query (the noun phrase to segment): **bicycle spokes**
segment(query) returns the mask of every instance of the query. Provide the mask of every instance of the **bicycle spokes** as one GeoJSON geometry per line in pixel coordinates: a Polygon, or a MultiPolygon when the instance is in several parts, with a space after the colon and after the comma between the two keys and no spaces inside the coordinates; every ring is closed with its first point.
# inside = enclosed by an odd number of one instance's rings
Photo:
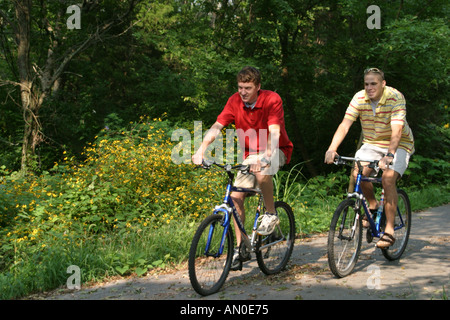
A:
{"type": "Polygon", "coordinates": [[[328,255],[328,260],[332,273],[339,277],[343,277],[349,274],[353,269],[356,263],[360,249],[362,234],[362,226],[358,210],[354,209],[355,202],[352,198],[342,201],[336,210],[331,221],[327,247],[328,255]]]}

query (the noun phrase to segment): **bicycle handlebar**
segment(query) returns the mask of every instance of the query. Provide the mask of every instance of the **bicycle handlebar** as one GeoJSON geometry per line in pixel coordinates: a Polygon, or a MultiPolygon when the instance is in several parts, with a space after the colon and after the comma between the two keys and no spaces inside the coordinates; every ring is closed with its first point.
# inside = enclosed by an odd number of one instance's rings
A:
{"type": "Polygon", "coordinates": [[[344,165],[349,163],[347,162],[351,162],[356,161],[359,167],[361,166],[361,162],[367,162],[369,163],[368,167],[376,170],[380,168],[378,166],[379,160],[366,160],[352,157],[336,156],[334,160],[334,164],[337,165],[344,164],[344,165]]]}
{"type": "MultiPolygon", "coordinates": [[[[213,165],[214,165],[223,169],[225,169],[225,171],[239,170],[243,173],[249,173],[250,171],[250,165],[246,165],[240,164],[233,166],[229,164],[222,165],[210,160],[207,160],[203,159],[202,161],[202,165],[196,166],[204,169],[208,169],[213,165]]],[[[261,166],[261,170],[262,169],[268,166],[269,165],[264,165],[266,166],[261,166]]]]}

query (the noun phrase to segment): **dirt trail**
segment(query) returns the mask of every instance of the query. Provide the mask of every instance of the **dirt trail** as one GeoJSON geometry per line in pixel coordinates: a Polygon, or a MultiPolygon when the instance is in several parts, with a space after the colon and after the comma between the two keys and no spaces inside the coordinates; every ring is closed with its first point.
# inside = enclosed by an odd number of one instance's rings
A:
{"type": "Polygon", "coordinates": [[[255,259],[245,264],[241,272],[231,272],[226,283],[220,292],[207,297],[200,297],[191,287],[186,269],[163,275],[155,275],[139,278],[119,280],[75,291],[58,290],[46,295],[38,295],[35,299],[60,300],[99,300],[103,299],[124,300],[189,300],[193,301],[218,300],[279,300],[342,299],[415,299],[421,300],[442,299],[449,295],[450,289],[450,204],[420,212],[413,213],[411,234],[407,249],[399,261],[389,262],[382,255],[380,251],[364,241],[361,256],[353,273],[342,280],[335,278],[329,270],[326,257],[326,235],[318,235],[296,242],[289,269],[281,274],[273,276],[266,276],[259,271],[255,259]]]}

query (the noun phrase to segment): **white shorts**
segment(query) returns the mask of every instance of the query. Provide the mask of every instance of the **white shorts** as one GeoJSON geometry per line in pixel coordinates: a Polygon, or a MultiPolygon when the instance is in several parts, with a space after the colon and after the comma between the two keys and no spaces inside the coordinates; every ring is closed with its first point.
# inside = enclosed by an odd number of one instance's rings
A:
{"type": "MultiPolygon", "coordinates": [[[[286,162],[286,157],[283,151],[277,149],[274,153],[271,158],[271,165],[260,173],[270,175],[275,175],[281,166],[282,167],[286,162]]],[[[257,188],[257,183],[255,175],[250,173],[248,174],[243,174],[240,170],[237,174],[234,185],[241,188],[257,188]]],[[[245,165],[254,164],[263,157],[263,154],[258,155],[256,154],[251,154],[241,163],[245,165]]]]}
{"type": "MultiPolygon", "coordinates": [[[[388,153],[388,148],[383,148],[366,143],[356,152],[355,157],[364,160],[379,160],[388,153]]],[[[393,164],[388,167],[394,170],[402,176],[407,168],[409,163],[409,161],[411,154],[404,149],[398,148],[395,153],[393,161],[393,164]]]]}

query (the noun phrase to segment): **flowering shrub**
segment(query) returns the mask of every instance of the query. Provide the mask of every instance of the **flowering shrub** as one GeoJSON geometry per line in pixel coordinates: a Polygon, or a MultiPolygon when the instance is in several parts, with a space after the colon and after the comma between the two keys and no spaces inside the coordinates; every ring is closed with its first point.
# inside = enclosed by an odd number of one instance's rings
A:
{"type": "Polygon", "coordinates": [[[172,143],[164,122],[158,120],[152,122],[135,124],[129,131],[115,132],[103,131],[95,143],[85,149],[86,160],[65,180],[71,192],[67,192],[58,199],[72,216],[97,229],[126,227],[135,222],[156,227],[161,224],[191,217],[198,217],[211,209],[208,205],[218,180],[211,173],[199,175],[191,164],[174,164],[171,160],[172,143]]]}
{"type": "Polygon", "coordinates": [[[201,218],[212,212],[212,208],[222,197],[224,177],[216,171],[195,170],[192,164],[174,164],[171,160],[171,152],[174,144],[170,139],[170,124],[157,118],[147,122],[143,119],[138,123],[131,123],[129,129],[118,131],[104,129],[92,144],[87,147],[83,153],[84,161],[80,163],[67,155],[62,164],[55,164],[53,169],[39,176],[23,177],[13,174],[0,178],[0,256],[4,258],[0,264],[0,271],[20,261],[17,252],[30,245],[36,250],[45,250],[47,245],[43,238],[69,242],[86,233],[98,234],[111,231],[121,233],[130,232],[139,228],[158,228],[162,225],[174,224],[181,220],[201,218]]]}

